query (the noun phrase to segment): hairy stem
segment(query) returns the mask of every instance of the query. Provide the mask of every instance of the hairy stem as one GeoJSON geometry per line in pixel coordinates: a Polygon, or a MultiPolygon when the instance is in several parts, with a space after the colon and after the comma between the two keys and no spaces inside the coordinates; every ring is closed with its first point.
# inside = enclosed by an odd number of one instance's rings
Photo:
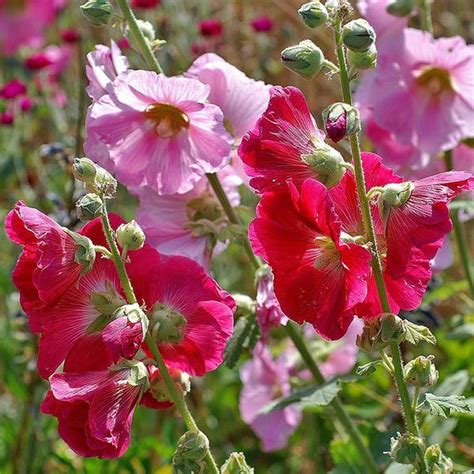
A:
{"type": "Polygon", "coordinates": [[[433,34],[433,28],[431,12],[431,0],[421,0],[421,21],[423,29],[424,30],[432,34],[433,34]]]}

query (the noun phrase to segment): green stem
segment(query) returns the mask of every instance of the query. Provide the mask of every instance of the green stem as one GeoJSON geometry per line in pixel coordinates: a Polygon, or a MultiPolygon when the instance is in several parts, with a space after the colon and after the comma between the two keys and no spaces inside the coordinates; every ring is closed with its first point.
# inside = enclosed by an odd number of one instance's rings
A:
{"type": "MultiPolygon", "coordinates": [[[[188,429],[192,431],[199,431],[198,427],[184,399],[183,394],[176,389],[175,385],[166,365],[150,333],[146,334],[145,341],[152,353],[157,366],[175,406],[183,419],[188,429]]],[[[123,261],[113,235],[113,230],[110,224],[106,208],[105,201],[102,217],[102,222],[105,236],[123,289],[128,303],[131,304],[138,303],[135,295],[123,261]]],[[[205,459],[209,472],[218,474],[219,471],[210,451],[208,449],[205,459]]]]}
{"type": "Polygon", "coordinates": [[[416,415],[420,392],[420,388],[421,387],[417,386],[415,388],[415,393],[414,393],[412,406],[414,413],[415,411],[415,417],[416,415]]]}
{"type": "MultiPolygon", "coordinates": [[[[459,217],[459,210],[453,210],[451,216],[454,229],[454,235],[459,252],[465,276],[468,283],[471,295],[474,299],[474,277],[470,263],[469,253],[463,225],[459,217]]],[[[444,157],[447,171],[451,171],[453,168],[453,163],[452,150],[445,151],[444,157]]]]}
{"type": "MultiPolygon", "coordinates": [[[[330,403],[338,419],[357,448],[365,463],[366,469],[368,473],[376,474],[378,470],[370,452],[366,446],[356,426],[348,414],[338,396],[330,403]]],[[[323,385],[326,381],[314,360],[296,324],[290,321],[286,327],[289,336],[298,350],[308,368],[311,372],[316,383],[323,385]]]]}
{"type": "MultiPolygon", "coordinates": [[[[354,133],[350,140],[354,166],[354,171],[357,187],[357,192],[363,220],[364,228],[371,245],[372,259],[372,268],[382,308],[384,312],[391,312],[390,306],[384,281],[381,260],[368,198],[366,193],[365,178],[362,163],[361,152],[358,135],[354,133]]],[[[400,349],[398,343],[391,343],[390,347],[392,355],[392,361],[394,369],[393,373],[404,412],[404,417],[407,428],[412,434],[419,436],[419,430],[410,400],[407,386],[403,376],[403,364],[400,349]]],[[[352,105],[352,96],[350,86],[350,79],[348,73],[344,47],[342,41],[341,30],[341,21],[339,20],[335,27],[335,36],[336,50],[340,72],[340,79],[343,98],[346,103],[352,105]]]]}
{"type": "Polygon", "coordinates": [[[161,66],[150,45],[140,28],[134,13],[131,8],[127,0],[117,0],[117,3],[131,31],[140,47],[143,56],[149,68],[157,73],[163,73],[161,66]]]}
{"type": "Polygon", "coordinates": [[[431,12],[431,1],[429,0],[421,0],[421,11],[422,13],[421,18],[423,30],[424,30],[432,34],[433,34],[433,28],[431,12]]]}

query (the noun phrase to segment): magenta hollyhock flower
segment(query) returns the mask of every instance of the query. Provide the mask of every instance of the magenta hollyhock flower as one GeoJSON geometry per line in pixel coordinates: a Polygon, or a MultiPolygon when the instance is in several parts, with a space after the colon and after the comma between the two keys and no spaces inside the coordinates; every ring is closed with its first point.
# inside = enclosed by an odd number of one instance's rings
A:
{"type": "Polygon", "coordinates": [[[271,18],[267,16],[263,15],[265,16],[260,16],[253,19],[250,23],[251,26],[255,32],[268,32],[272,30],[273,26],[273,22],[271,18]]]}
{"type": "Polygon", "coordinates": [[[303,182],[300,193],[290,181],[286,189],[282,188],[278,191],[265,193],[257,208],[257,217],[249,226],[249,237],[255,253],[263,258],[273,270],[276,295],[283,311],[289,318],[299,323],[310,322],[319,334],[328,339],[338,339],[346,333],[354,315],[353,307],[364,300],[367,293],[367,281],[370,276],[370,254],[367,249],[354,243],[342,235],[341,225],[334,206],[325,186],[316,180],[309,179],[303,182]]]}
{"type": "Polygon", "coordinates": [[[120,49],[112,39],[110,48],[104,45],[96,45],[95,50],[87,54],[88,65],[86,65],[86,73],[89,80],[89,84],[87,88],[87,92],[91,99],[96,100],[108,93],[111,87],[112,83],[118,75],[128,70],[129,66],[127,58],[123,56],[120,49]]]}
{"type": "Polygon", "coordinates": [[[51,45],[42,50],[31,54],[25,61],[25,67],[32,71],[38,71],[45,70],[50,79],[57,79],[66,69],[70,63],[72,55],[72,50],[70,46],[66,45],[59,46],[51,45]]]}
{"type": "Polygon", "coordinates": [[[271,88],[268,107],[259,120],[253,130],[245,135],[239,148],[238,153],[244,163],[247,174],[252,177],[249,184],[260,193],[275,189],[281,186],[286,187],[287,178],[291,177],[294,184],[299,188],[305,179],[317,177],[316,173],[304,157],[311,157],[315,150],[324,140],[324,133],[317,129],[315,121],[311,115],[306,101],[301,91],[293,87],[284,87],[277,86],[271,88]]]}
{"type": "MultiPolygon", "coordinates": [[[[94,253],[80,262],[77,258],[77,252],[81,250],[80,243],[54,221],[50,218],[36,209],[28,207],[21,200],[8,214],[5,220],[5,229],[10,240],[24,248],[12,273],[12,279],[20,294],[20,302],[23,309],[28,316],[31,330],[35,333],[41,332],[45,323],[42,311],[50,305],[54,304],[67,290],[76,284],[82,274],[87,271],[94,258],[94,253]]],[[[93,245],[84,238],[83,246],[93,245]]]]}
{"type": "MultiPolygon", "coordinates": [[[[196,183],[193,189],[183,194],[160,195],[147,188],[138,189],[140,200],[136,218],[147,236],[147,241],[159,251],[167,255],[181,255],[191,258],[208,269],[212,256],[217,254],[225,248],[225,244],[216,241],[216,234],[227,221],[220,205],[207,179],[203,178],[196,183]]],[[[230,165],[217,173],[222,185],[230,202],[234,207],[240,205],[240,195],[238,189],[243,181],[234,171],[230,165]]]]}
{"type": "Polygon", "coordinates": [[[0,112],[0,125],[5,126],[9,126],[13,125],[15,121],[15,117],[14,113],[10,110],[6,110],[2,112],[0,112]]]}
{"type": "Polygon", "coordinates": [[[289,379],[289,372],[290,368],[287,358],[284,353],[273,361],[268,349],[259,344],[254,348],[253,359],[243,364],[240,370],[240,375],[243,385],[239,403],[240,413],[244,422],[250,425],[263,444],[262,449],[266,452],[282,449],[287,446],[289,438],[301,421],[302,415],[300,409],[293,405],[263,415],[259,413],[262,409],[276,399],[290,394],[291,390],[289,379]]]}
{"type": "Polygon", "coordinates": [[[147,368],[140,362],[133,361],[126,364],[111,367],[107,369],[74,373],[56,373],[50,379],[51,389],[47,394],[41,408],[41,412],[57,417],[59,434],[72,450],[81,456],[86,457],[113,458],[120,457],[127,449],[130,443],[130,434],[134,411],[143,395],[150,387],[147,368]]]}
{"type": "Polygon", "coordinates": [[[36,47],[41,46],[43,41],[44,31],[47,26],[53,22],[56,17],[58,10],[63,6],[64,2],[55,0],[25,0],[21,1],[11,0],[0,0],[0,51],[7,55],[12,55],[22,46],[36,47]]]}
{"type": "Polygon", "coordinates": [[[19,100],[19,102],[20,110],[23,112],[27,112],[31,110],[34,105],[34,100],[29,97],[24,97],[19,100]]]}
{"type": "Polygon", "coordinates": [[[205,37],[218,37],[222,36],[224,27],[221,21],[216,19],[206,19],[199,22],[198,27],[201,35],[205,37]]]}
{"type": "Polygon", "coordinates": [[[0,89],[0,98],[8,100],[16,99],[18,97],[26,94],[27,90],[27,86],[21,81],[17,79],[14,79],[3,85],[0,89]]]}
{"type": "Polygon", "coordinates": [[[161,194],[184,193],[192,189],[195,183],[206,173],[216,172],[226,164],[230,153],[230,138],[224,128],[222,112],[217,106],[207,103],[210,88],[196,80],[182,77],[167,77],[148,71],[129,71],[118,76],[113,83],[111,92],[93,103],[87,119],[88,141],[85,149],[91,159],[96,160],[104,156],[101,149],[95,157],[95,148],[98,143],[105,144],[110,158],[113,162],[116,175],[123,184],[130,187],[147,186],[161,194]]]}
{"type": "Polygon", "coordinates": [[[415,147],[422,153],[433,155],[445,150],[454,149],[463,138],[474,136],[474,122],[470,119],[474,112],[474,46],[467,46],[461,37],[443,38],[435,39],[428,33],[408,28],[401,33],[382,43],[379,52],[379,65],[376,70],[367,72],[364,76],[357,94],[357,101],[361,106],[370,110],[370,117],[381,128],[390,131],[397,142],[415,147]]]}
{"type": "Polygon", "coordinates": [[[256,311],[257,320],[261,330],[263,342],[268,340],[269,333],[272,328],[287,324],[288,319],[283,312],[276,297],[274,289],[274,278],[271,270],[268,266],[264,266],[258,271],[257,278],[256,311]]]}
{"type": "Polygon", "coordinates": [[[200,376],[217,368],[222,362],[224,349],[233,329],[233,313],[235,309],[235,303],[232,297],[218,286],[199,264],[186,257],[175,256],[171,257],[162,257],[158,263],[147,262],[145,271],[137,265],[129,269],[129,274],[133,282],[138,301],[143,301],[150,316],[150,328],[164,326],[169,330],[169,339],[160,341],[158,332],[158,347],[167,365],[181,370],[191,375],[200,376]]]}
{"type": "Polygon", "coordinates": [[[78,29],[74,28],[68,28],[60,31],[60,36],[63,42],[67,43],[68,44],[74,44],[78,42],[81,38],[81,35],[78,29]]]}
{"type": "Polygon", "coordinates": [[[234,139],[234,144],[238,144],[245,133],[252,129],[259,118],[268,106],[270,86],[265,85],[262,81],[256,81],[248,77],[241,71],[216,54],[210,53],[203,55],[196,59],[188,70],[185,76],[196,78],[201,82],[210,86],[209,102],[219,106],[224,115],[224,123],[227,129],[234,139]]]}
{"type": "Polygon", "coordinates": [[[144,9],[153,9],[160,5],[161,0],[131,0],[131,4],[133,8],[144,9]]]}

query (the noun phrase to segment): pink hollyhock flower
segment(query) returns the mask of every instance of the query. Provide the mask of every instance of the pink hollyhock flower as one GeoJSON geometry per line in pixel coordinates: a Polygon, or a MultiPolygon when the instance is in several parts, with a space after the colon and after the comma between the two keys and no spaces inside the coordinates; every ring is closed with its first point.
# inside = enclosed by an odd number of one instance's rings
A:
{"type": "Polygon", "coordinates": [[[474,46],[467,46],[461,37],[433,39],[429,33],[407,28],[402,33],[382,43],[379,53],[379,65],[376,70],[365,74],[357,94],[357,102],[370,110],[372,120],[383,129],[391,131],[395,140],[401,144],[414,146],[422,153],[433,155],[442,151],[455,148],[463,138],[474,136],[474,121],[467,119],[474,114],[474,76],[471,72],[474,68],[474,46]]]}
{"type": "Polygon", "coordinates": [[[110,158],[114,163],[116,176],[125,186],[147,186],[161,194],[184,193],[192,189],[193,185],[206,173],[216,172],[224,166],[230,154],[230,138],[224,128],[222,113],[218,107],[206,102],[210,89],[196,80],[179,77],[167,77],[148,71],[129,71],[118,76],[109,95],[105,95],[93,104],[87,120],[88,140],[86,151],[91,159],[101,158],[102,154],[96,158],[94,151],[97,144],[101,142],[106,145],[110,158]]]}
{"type": "Polygon", "coordinates": [[[274,278],[270,268],[265,266],[258,271],[257,278],[256,312],[257,320],[261,330],[263,342],[264,341],[268,340],[269,333],[272,328],[287,324],[288,319],[283,312],[277,299],[274,290],[274,278]]]}
{"type": "Polygon", "coordinates": [[[273,22],[271,18],[267,16],[261,16],[253,19],[250,23],[251,26],[255,32],[268,32],[272,30],[273,26],[273,22]]]}
{"type": "Polygon", "coordinates": [[[160,5],[160,0],[131,0],[131,4],[133,8],[146,9],[151,9],[155,8],[160,5]]]}
{"type": "Polygon", "coordinates": [[[53,22],[60,7],[62,7],[63,2],[47,0],[26,0],[22,1],[10,0],[0,0],[0,51],[7,55],[13,55],[21,46],[39,47],[43,41],[43,34],[46,27],[53,22]]]}
{"type": "Polygon", "coordinates": [[[34,105],[34,100],[29,97],[23,97],[25,98],[21,98],[19,102],[20,110],[23,112],[27,112],[31,110],[34,105]]]}
{"type": "MultiPolygon", "coordinates": [[[[217,240],[217,235],[222,227],[227,221],[220,205],[207,179],[203,178],[196,183],[193,189],[183,194],[160,195],[146,188],[139,189],[140,204],[137,210],[137,220],[147,236],[147,241],[163,254],[170,255],[182,255],[193,259],[205,267],[209,267],[212,256],[225,249],[225,245],[217,240]]],[[[241,203],[238,188],[242,183],[242,179],[234,172],[233,167],[229,166],[218,172],[222,185],[232,206],[237,206],[241,203]]]]}
{"type": "Polygon", "coordinates": [[[222,36],[223,32],[223,25],[221,21],[216,19],[206,19],[199,22],[198,27],[201,35],[205,37],[218,37],[222,36]]]}
{"type": "Polygon", "coordinates": [[[248,78],[245,74],[216,54],[208,53],[197,58],[188,70],[185,76],[196,78],[201,82],[210,86],[209,102],[219,106],[224,115],[224,123],[227,129],[234,139],[235,144],[239,143],[244,134],[253,128],[259,118],[268,106],[270,86],[265,85],[262,81],[258,81],[248,78]]]}
{"type": "Polygon", "coordinates": [[[274,400],[289,395],[291,389],[289,378],[289,365],[285,353],[273,361],[268,349],[258,344],[254,350],[253,358],[241,366],[240,375],[243,385],[239,404],[241,416],[244,422],[250,425],[253,430],[263,443],[263,451],[268,452],[282,449],[287,446],[289,438],[301,421],[302,415],[300,409],[293,405],[287,407],[281,410],[274,411],[268,414],[260,414],[259,412],[274,400]]]}
{"type": "Polygon", "coordinates": [[[268,107],[259,120],[253,130],[245,135],[238,150],[238,154],[244,163],[247,174],[252,177],[249,184],[260,193],[275,189],[281,186],[286,186],[287,179],[291,178],[294,184],[299,188],[305,179],[317,177],[317,171],[311,167],[311,158],[317,147],[324,143],[324,134],[317,128],[304,97],[300,90],[293,87],[284,88],[277,86],[271,88],[268,107]]]}
{"type": "Polygon", "coordinates": [[[94,260],[95,254],[91,243],[88,239],[66,231],[50,218],[36,209],[28,207],[21,200],[8,214],[5,220],[5,228],[9,238],[15,243],[23,247],[23,251],[12,273],[12,279],[20,293],[20,302],[23,309],[28,316],[31,330],[35,333],[41,332],[45,322],[41,311],[53,304],[70,288],[76,284],[82,274],[89,271],[94,260]]]}
{"type": "Polygon", "coordinates": [[[175,256],[173,257],[164,257],[157,263],[148,262],[145,272],[138,266],[129,269],[129,274],[132,280],[138,301],[144,301],[150,317],[150,328],[156,339],[161,354],[168,365],[195,376],[200,376],[217,368],[222,362],[224,349],[233,329],[233,313],[235,309],[235,303],[232,297],[218,286],[196,262],[185,257],[175,256]]]}
{"type": "Polygon", "coordinates": [[[21,81],[17,79],[13,79],[4,85],[0,89],[0,98],[8,100],[15,99],[20,96],[25,95],[27,91],[26,85],[21,81]]]}
{"type": "Polygon", "coordinates": [[[56,373],[50,379],[51,388],[41,406],[41,412],[57,417],[59,434],[72,450],[81,456],[86,457],[113,458],[122,456],[130,444],[130,431],[135,408],[144,394],[150,387],[147,368],[140,362],[134,361],[125,364],[111,367],[107,370],[100,370],[75,373],[56,373]]]}
{"type": "Polygon", "coordinates": [[[97,100],[111,90],[112,83],[118,75],[128,70],[129,66],[127,58],[121,54],[121,50],[112,39],[110,48],[103,45],[96,45],[95,50],[87,54],[88,65],[86,65],[86,73],[89,80],[89,84],[87,88],[87,93],[93,100],[97,100]]]}
{"type": "Polygon", "coordinates": [[[319,334],[328,339],[340,339],[346,332],[354,316],[353,307],[365,299],[367,291],[367,281],[370,276],[370,252],[341,235],[341,225],[332,202],[324,185],[315,180],[308,179],[302,184],[300,194],[291,182],[287,184],[287,189],[281,188],[279,192],[269,192],[264,194],[257,208],[257,217],[251,224],[249,230],[250,240],[255,253],[263,258],[272,268],[275,280],[275,291],[282,310],[289,318],[299,323],[310,322],[319,334]]]}

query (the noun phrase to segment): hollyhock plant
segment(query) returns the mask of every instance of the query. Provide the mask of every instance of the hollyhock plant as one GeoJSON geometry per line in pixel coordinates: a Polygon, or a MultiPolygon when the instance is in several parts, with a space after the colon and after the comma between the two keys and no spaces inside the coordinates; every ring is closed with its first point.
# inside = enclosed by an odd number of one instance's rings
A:
{"type": "Polygon", "coordinates": [[[224,128],[222,113],[218,107],[206,102],[209,94],[209,87],[196,80],[180,77],[167,77],[148,71],[129,71],[118,76],[113,83],[111,92],[93,103],[87,119],[88,141],[85,148],[91,159],[101,159],[104,153],[99,148],[95,157],[96,145],[104,144],[114,165],[117,178],[125,185],[132,188],[147,186],[160,194],[185,193],[206,173],[216,172],[226,164],[230,153],[230,138],[224,128]]]}
{"type": "Polygon", "coordinates": [[[354,316],[353,307],[365,299],[367,291],[367,281],[370,276],[370,254],[366,249],[341,235],[341,225],[332,202],[324,185],[315,180],[310,179],[303,182],[300,193],[290,181],[286,188],[264,194],[257,208],[257,217],[249,226],[249,237],[255,253],[263,258],[272,268],[275,280],[275,292],[284,314],[298,323],[308,322],[312,324],[319,334],[328,339],[338,339],[345,334],[354,316]]]}
{"type": "Polygon", "coordinates": [[[21,81],[17,79],[14,79],[3,85],[0,89],[0,98],[8,100],[16,99],[18,97],[26,94],[27,90],[27,86],[21,81]]]}
{"type": "Polygon", "coordinates": [[[12,276],[13,281],[20,292],[20,302],[23,309],[28,316],[31,330],[35,333],[41,332],[45,323],[43,310],[48,312],[47,308],[57,302],[60,297],[69,289],[75,286],[81,275],[91,270],[96,255],[91,241],[87,238],[65,230],[50,218],[36,209],[28,207],[22,202],[18,202],[14,209],[9,212],[5,220],[5,228],[10,240],[23,247],[23,251],[13,271],[12,276]]]}
{"type": "Polygon", "coordinates": [[[287,178],[291,178],[296,187],[300,187],[305,179],[316,178],[329,186],[335,184],[343,174],[343,160],[339,153],[324,143],[324,134],[317,128],[304,97],[300,90],[293,87],[281,87],[277,86],[270,89],[270,100],[267,108],[253,130],[245,135],[239,148],[238,153],[244,163],[247,174],[251,176],[250,185],[260,193],[272,190],[282,186],[286,186],[287,178]],[[329,157],[334,165],[329,171],[320,165],[325,162],[329,157]]]}
{"type": "Polygon", "coordinates": [[[120,456],[127,450],[130,443],[130,431],[135,409],[143,395],[150,387],[147,368],[140,361],[128,361],[104,370],[89,371],[74,373],[69,372],[54,374],[50,379],[51,388],[42,404],[41,412],[57,417],[59,433],[65,442],[78,454],[84,457],[115,458],[120,456]]]}
{"type": "Polygon", "coordinates": [[[209,102],[219,106],[224,115],[224,123],[227,129],[234,139],[234,144],[239,144],[244,134],[253,128],[258,119],[268,106],[270,86],[265,85],[262,81],[258,81],[248,78],[245,74],[216,54],[210,53],[203,55],[196,59],[188,70],[185,76],[196,78],[201,82],[210,85],[209,102]]]}
{"type": "Polygon", "coordinates": [[[161,0],[132,0],[131,3],[132,7],[134,8],[147,10],[148,9],[153,9],[160,5],[161,0]]]}
{"type": "Polygon", "coordinates": [[[243,384],[239,404],[241,417],[245,423],[249,424],[262,442],[262,449],[266,452],[282,449],[287,446],[289,438],[301,421],[302,415],[300,409],[293,404],[281,410],[276,410],[268,414],[260,414],[259,412],[272,401],[283,396],[289,395],[291,388],[289,380],[290,368],[286,354],[282,354],[274,361],[268,349],[259,344],[254,349],[253,358],[241,366],[240,375],[243,384]]]}
{"type": "Polygon", "coordinates": [[[267,16],[260,16],[255,18],[249,23],[255,32],[268,32],[272,30],[273,26],[273,22],[271,18],[267,16]]]}
{"type": "Polygon", "coordinates": [[[221,21],[216,19],[206,19],[199,22],[198,27],[201,35],[205,37],[218,37],[222,36],[223,32],[223,25],[221,21]]]}
{"type": "Polygon", "coordinates": [[[434,39],[429,33],[407,28],[402,33],[383,42],[379,51],[379,67],[374,71],[366,73],[357,92],[357,101],[362,107],[370,109],[370,117],[381,128],[390,131],[397,142],[417,148],[420,152],[431,155],[455,148],[463,138],[474,136],[474,124],[469,118],[474,114],[474,77],[472,73],[474,66],[474,51],[472,46],[467,46],[462,38],[458,37],[434,39]]]}
{"type": "MultiPolygon", "coordinates": [[[[212,255],[216,255],[225,248],[224,244],[218,241],[218,235],[221,228],[228,224],[220,205],[207,179],[203,178],[195,184],[193,189],[183,194],[160,195],[146,188],[139,189],[140,204],[137,210],[137,220],[146,234],[148,242],[163,254],[170,255],[182,255],[193,259],[205,267],[209,267],[212,255]]],[[[242,180],[234,171],[231,165],[218,172],[222,185],[231,204],[237,207],[240,203],[240,196],[238,187],[242,184],[242,180]]]]}

